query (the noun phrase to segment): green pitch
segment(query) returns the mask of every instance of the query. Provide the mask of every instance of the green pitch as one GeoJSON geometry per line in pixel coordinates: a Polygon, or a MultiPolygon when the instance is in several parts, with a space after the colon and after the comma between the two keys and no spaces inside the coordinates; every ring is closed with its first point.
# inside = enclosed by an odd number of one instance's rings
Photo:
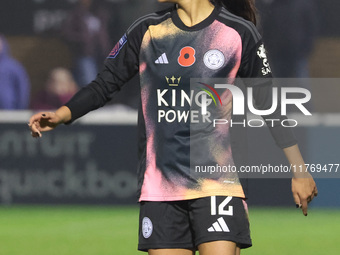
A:
{"type": "MultiPolygon", "coordinates": [[[[137,251],[137,233],[138,211],[137,207],[71,207],[50,206],[46,207],[0,207],[0,255],[105,255],[120,254],[118,255],[145,254],[137,251]]],[[[310,209],[308,217],[304,217],[298,209],[251,208],[250,213],[253,247],[242,252],[247,255],[279,255],[283,254],[312,255],[340,255],[340,210],[328,210],[310,209]]]]}

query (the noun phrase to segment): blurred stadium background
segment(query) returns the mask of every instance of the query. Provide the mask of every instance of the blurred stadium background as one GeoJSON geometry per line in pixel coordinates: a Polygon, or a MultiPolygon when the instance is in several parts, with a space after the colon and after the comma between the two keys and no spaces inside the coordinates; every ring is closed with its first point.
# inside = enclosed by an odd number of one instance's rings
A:
{"type": "MultiPolygon", "coordinates": [[[[34,101],[45,88],[51,71],[61,67],[72,72],[80,88],[75,68],[74,49],[62,32],[63,26],[77,4],[77,0],[0,0],[0,32],[8,41],[12,56],[23,65],[28,74],[30,82],[29,106],[25,109],[0,109],[0,255],[85,254],[137,254],[137,237],[138,211],[136,200],[137,131],[136,127],[138,98],[137,78],[128,83],[112,103],[102,109],[83,118],[71,127],[61,127],[51,134],[45,134],[43,139],[35,140],[30,137],[26,124],[29,117],[37,108],[33,107],[34,101]]],[[[301,255],[340,254],[340,245],[338,239],[340,231],[340,198],[339,173],[316,178],[320,196],[310,205],[309,217],[303,217],[301,212],[297,210],[291,196],[289,179],[249,179],[249,199],[251,226],[254,246],[243,254],[297,254],[301,255]]],[[[313,46],[307,57],[309,69],[308,82],[312,92],[313,116],[295,129],[306,163],[325,164],[340,164],[340,100],[340,71],[340,2],[335,0],[314,1],[315,7],[311,15],[314,23],[313,33],[313,46]]],[[[93,11],[106,11],[99,17],[106,17],[105,26],[111,49],[136,18],[164,7],[155,0],[94,0],[93,11]]],[[[270,38],[266,38],[266,22],[271,19],[277,23],[288,24],[288,28],[283,26],[278,36],[292,35],[298,23],[289,24],[290,19],[302,24],[306,21],[303,14],[297,14],[290,0],[256,0],[260,15],[259,28],[270,45],[270,38]],[[282,10],[282,16],[273,15],[277,9],[282,10]]],[[[249,153],[252,164],[287,164],[282,153],[274,144],[267,129],[249,129],[249,153]]],[[[299,3],[305,0],[292,0],[299,3]]]]}

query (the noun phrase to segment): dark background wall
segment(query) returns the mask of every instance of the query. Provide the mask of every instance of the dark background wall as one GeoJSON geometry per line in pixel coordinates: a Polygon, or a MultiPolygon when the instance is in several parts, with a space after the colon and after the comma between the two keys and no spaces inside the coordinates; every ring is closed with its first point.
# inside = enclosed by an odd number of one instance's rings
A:
{"type": "MultiPolygon", "coordinates": [[[[20,121],[12,122],[1,117],[0,132],[0,204],[133,204],[137,201],[136,197],[137,141],[137,129],[133,122],[102,124],[98,120],[108,119],[113,113],[105,112],[100,114],[96,121],[87,122],[81,121],[71,126],[62,126],[53,132],[44,134],[43,139],[32,139],[25,123],[20,121]]],[[[306,163],[323,164],[340,164],[340,156],[338,147],[340,143],[339,126],[327,126],[319,125],[303,126],[294,129],[298,142],[306,163]]],[[[248,180],[249,205],[274,206],[294,206],[290,188],[290,174],[285,178],[278,174],[274,174],[274,179],[269,175],[257,176],[248,180]]],[[[288,165],[283,153],[275,144],[267,128],[248,129],[249,151],[250,166],[269,165],[273,166],[288,165]]],[[[340,166],[338,172],[333,174],[327,173],[319,174],[313,173],[319,189],[319,198],[313,201],[313,206],[325,206],[329,207],[340,206],[339,191],[340,166]]],[[[13,114],[10,119],[22,119],[30,113],[23,114],[19,112],[13,114]]],[[[137,114],[129,112],[124,115],[133,117],[137,114]]],[[[0,111],[0,117],[4,116],[0,111]]]]}

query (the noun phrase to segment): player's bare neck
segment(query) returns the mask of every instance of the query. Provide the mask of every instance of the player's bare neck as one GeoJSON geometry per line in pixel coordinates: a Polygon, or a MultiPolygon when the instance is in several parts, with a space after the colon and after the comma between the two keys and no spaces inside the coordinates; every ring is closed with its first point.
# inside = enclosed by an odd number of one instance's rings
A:
{"type": "Polygon", "coordinates": [[[201,22],[207,18],[211,14],[214,9],[214,5],[208,0],[199,0],[201,1],[193,0],[183,0],[178,4],[178,8],[177,11],[179,16],[182,21],[186,26],[191,27],[201,22]]]}

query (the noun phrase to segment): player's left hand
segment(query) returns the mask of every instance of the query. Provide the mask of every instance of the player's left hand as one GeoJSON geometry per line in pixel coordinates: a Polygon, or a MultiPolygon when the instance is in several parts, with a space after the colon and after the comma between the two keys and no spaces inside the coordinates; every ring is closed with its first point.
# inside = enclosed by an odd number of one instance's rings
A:
{"type": "Polygon", "coordinates": [[[292,180],[292,191],[294,199],[295,202],[298,208],[301,208],[304,215],[307,216],[308,204],[318,195],[318,191],[314,180],[312,176],[308,173],[306,173],[306,175],[302,177],[293,177],[292,180]]]}

